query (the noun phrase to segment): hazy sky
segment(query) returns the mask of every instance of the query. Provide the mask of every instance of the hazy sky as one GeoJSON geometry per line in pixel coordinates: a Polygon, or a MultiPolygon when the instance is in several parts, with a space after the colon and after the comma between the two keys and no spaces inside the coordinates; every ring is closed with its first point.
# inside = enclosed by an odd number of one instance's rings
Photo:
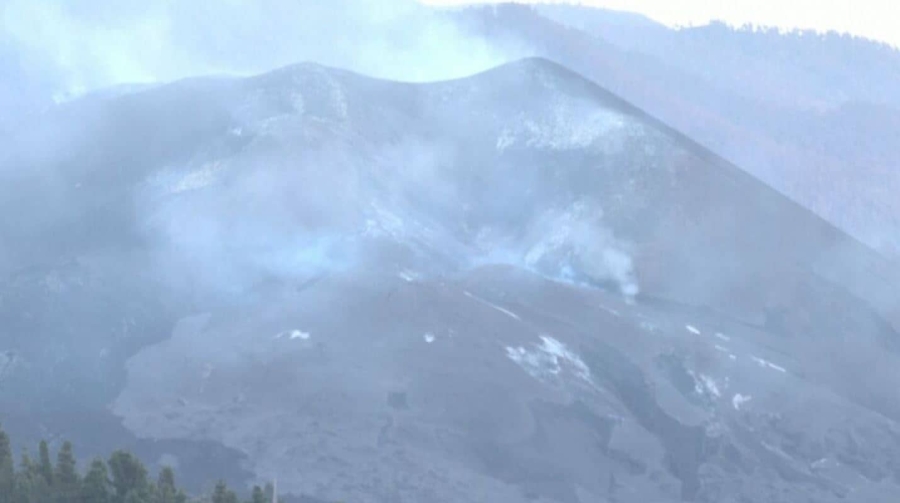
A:
{"type": "MultiPolygon", "coordinates": [[[[739,25],[746,23],[792,28],[806,28],[824,31],[833,29],[887,42],[900,48],[900,4],[895,0],[585,0],[581,2],[545,1],[540,3],[577,3],[642,13],[660,22],[671,25],[704,24],[711,20],[716,19],[739,25]]],[[[445,5],[476,3],[469,0],[421,0],[425,3],[445,5]]],[[[522,0],[522,3],[539,3],[534,0],[522,0]]]]}
{"type": "MultiPolygon", "coordinates": [[[[0,97],[0,111],[8,110],[11,103],[2,101],[3,88],[62,99],[84,91],[127,82],[163,82],[193,75],[216,73],[253,74],[298,61],[314,61],[381,77],[416,81],[441,79],[467,75],[528,54],[527,50],[499,48],[476,37],[468,36],[450,21],[432,15],[412,0],[73,0],[60,1],[0,0],[0,73],[0,97]]],[[[670,25],[707,23],[712,17],[736,24],[748,22],[785,27],[808,27],[846,31],[900,45],[900,15],[892,15],[893,0],[590,0],[592,5],[641,12],[670,25]]],[[[425,3],[452,5],[472,0],[420,0],[425,3]]]]}
{"type": "Polygon", "coordinates": [[[5,107],[1,95],[6,86],[63,99],[90,90],[123,83],[169,81],[188,76],[210,74],[254,74],[299,61],[312,61],[380,77],[411,81],[428,81],[471,75],[521,55],[496,50],[490,43],[462,33],[451,21],[435,15],[412,0],[68,0],[62,1],[0,0],[0,121],[5,107]]]}

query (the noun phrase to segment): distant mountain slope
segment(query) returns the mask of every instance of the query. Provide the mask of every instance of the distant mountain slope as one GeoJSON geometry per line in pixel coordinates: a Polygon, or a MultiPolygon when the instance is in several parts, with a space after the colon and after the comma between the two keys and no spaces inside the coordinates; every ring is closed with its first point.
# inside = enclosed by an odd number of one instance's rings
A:
{"type": "Polygon", "coordinates": [[[0,289],[0,326],[15,328],[0,339],[5,362],[0,389],[0,411],[15,411],[9,428],[32,435],[65,429],[68,437],[88,443],[109,411],[157,457],[176,460],[211,444],[228,453],[209,462],[238,465],[296,495],[356,501],[511,502],[665,501],[836,502],[852,496],[887,503],[898,488],[893,473],[900,464],[900,404],[893,385],[900,376],[895,272],[878,255],[717,155],[592,82],[546,59],[526,59],[461,80],[415,85],[380,80],[306,63],[245,79],[193,79],[131,93],[92,95],[55,109],[5,142],[0,170],[0,212],[18,217],[0,221],[10,276],[0,289]],[[71,421],[47,420],[76,409],[71,421]]]}
{"type": "Polygon", "coordinates": [[[724,89],[730,89],[740,95],[768,101],[778,105],[806,109],[820,107],[829,108],[849,100],[854,100],[900,106],[900,92],[894,84],[900,77],[900,51],[885,44],[848,35],[797,30],[786,33],[773,28],[733,28],[720,22],[695,27],[672,29],[637,15],[595,8],[566,5],[538,5],[535,10],[541,15],[601,38],[627,51],[651,55],[673,66],[684,69],[724,89]]]}
{"type": "Polygon", "coordinates": [[[897,137],[896,119],[900,96],[900,52],[878,43],[832,34],[820,35],[804,32],[781,34],[774,31],[735,30],[719,24],[675,31],[636,16],[585,7],[547,5],[536,7],[506,5],[466,11],[459,16],[474,32],[512,47],[522,43],[541,55],[571,67],[664,120],[882,252],[894,255],[900,240],[900,208],[893,194],[900,188],[900,149],[897,137]],[[835,129],[825,130],[822,123],[835,123],[842,107],[860,103],[867,111],[835,129]]]}

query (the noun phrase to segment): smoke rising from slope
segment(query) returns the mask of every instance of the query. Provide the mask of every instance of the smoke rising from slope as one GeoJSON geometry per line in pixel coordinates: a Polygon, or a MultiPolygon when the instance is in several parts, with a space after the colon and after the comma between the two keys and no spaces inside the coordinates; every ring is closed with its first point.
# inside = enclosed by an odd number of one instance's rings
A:
{"type": "Polygon", "coordinates": [[[615,236],[602,222],[602,210],[580,200],[564,211],[549,211],[533,227],[531,231],[533,241],[525,256],[525,262],[528,266],[560,278],[602,284],[613,283],[626,299],[633,300],[640,292],[629,247],[615,236]]]}
{"type": "Polygon", "coordinates": [[[137,202],[144,235],[153,245],[156,269],[176,287],[239,294],[266,280],[307,280],[324,273],[346,270],[356,262],[357,248],[352,236],[358,219],[358,182],[340,154],[324,148],[322,152],[289,152],[280,157],[260,154],[234,159],[213,159],[196,166],[178,167],[145,183],[137,202]]]}

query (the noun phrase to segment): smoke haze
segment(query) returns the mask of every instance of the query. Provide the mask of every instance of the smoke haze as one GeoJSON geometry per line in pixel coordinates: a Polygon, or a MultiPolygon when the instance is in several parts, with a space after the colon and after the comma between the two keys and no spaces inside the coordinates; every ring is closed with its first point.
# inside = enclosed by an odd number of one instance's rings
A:
{"type": "Polygon", "coordinates": [[[51,93],[57,101],[92,90],[121,84],[165,82],[191,76],[215,74],[251,75],[299,61],[313,61],[385,78],[412,81],[435,80],[468,75],[506,61],[517,55],[500,53],[486,42],[463,35],[452,22],[411,0],[337,0],[328,2],[279,0],[244,0],[180,2],[171,0],[145,1],[82,0],[66,2],[34,2],[27,0],[8,0],[0,12],[0,56],[8,53],[9,65],[20,80],[51,93]]]}

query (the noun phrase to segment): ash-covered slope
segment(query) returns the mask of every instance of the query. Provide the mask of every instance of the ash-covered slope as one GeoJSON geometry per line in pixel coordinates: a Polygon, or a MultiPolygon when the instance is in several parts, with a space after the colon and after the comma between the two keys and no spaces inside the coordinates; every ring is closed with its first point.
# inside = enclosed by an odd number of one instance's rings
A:
{"type": "Polygon", "coordinates": [[[673,29],[634,14],[586,6],[555,4],[530,6],[513,3],[467,8],[457,14],[462,25],[504,47],[527,47],[580,73],[665,121],[887,256],[895,258],[900,234],[900,207],[894,194],[900,190],[897,167],[900,156],[897,122],[900,117],[900,52],[890,46],[845,34],[796,31],[787,34],[774,29],[732,28],[718,22],[692,28],[673,29]]]}
{"type": "MultiPolygon", "coordinates": [[[[76,100],[48,116],[42,126],[8,138],[0,171],[5,187],[17,187],[0,201],[0,211],[21,216],[0,223],[7,242],[0,266],[19,271],[3,286],[2,322],[21,335],[0,339],[3,409],[25,418],[39,413],[50,389],[57,403],[111,409],[135,436],[169,442],[215,442],[244,456],[246,470],[299,495],[356,501],[839,501],[888,501],[900,468],[900,404],[893,392],[899,377],[896,284],[876,255],[713,154],[582,78],[545,60],[530,59],[457,81],[420,85],[385,82],[307,63],[240,80],[189,80],[136,93],[76,100]],[[55,382],[119,382],[112,390],[60,390],[55,382]],[[27,407],[13,398],[26,385],[34,399],[27,407]]],[[[68,424],[76,436],[90,427],[68,424]]]]}

